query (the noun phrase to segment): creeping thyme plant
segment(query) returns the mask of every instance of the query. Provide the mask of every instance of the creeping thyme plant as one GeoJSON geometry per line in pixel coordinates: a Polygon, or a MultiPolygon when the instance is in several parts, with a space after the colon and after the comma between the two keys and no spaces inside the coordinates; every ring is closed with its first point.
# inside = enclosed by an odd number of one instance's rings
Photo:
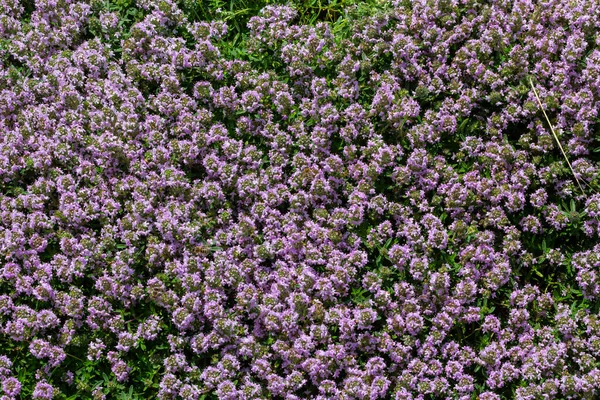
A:
{"type": "Polygon", "coordinates": [[[292,0],[0,0],[0,399],[284,399],[416,399],[596,399],[600,392],[600,1],[596,0],[370,0],[292,0]]]}

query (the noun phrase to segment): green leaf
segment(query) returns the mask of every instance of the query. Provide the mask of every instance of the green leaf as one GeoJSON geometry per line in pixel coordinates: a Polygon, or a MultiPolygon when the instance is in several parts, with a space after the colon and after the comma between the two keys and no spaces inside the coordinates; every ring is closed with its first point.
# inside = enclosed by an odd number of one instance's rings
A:
{"type": "Polygon", "coordinates": [[[463,120],[458,127],[457,130],[458,133],[463,133],[469,121],[469,118],[467,118],[463,120]]]}
{"type": "Polygon", "coordinates": [[[542,278],[544,277],[544,275],[536,269],[534,269],[534,271],[536,274],[537,275],[542,278]]]}

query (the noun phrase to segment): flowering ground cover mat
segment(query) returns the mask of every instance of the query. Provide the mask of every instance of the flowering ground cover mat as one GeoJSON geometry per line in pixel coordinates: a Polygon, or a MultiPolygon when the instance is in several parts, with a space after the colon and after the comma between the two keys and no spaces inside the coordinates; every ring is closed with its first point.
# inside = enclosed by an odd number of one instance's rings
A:
{"type": "Polygon", "coordinates": [[[378,400],[600,399],[600,1],[596,0],[365,0],[0,0],[0,399],[378,400]]]}

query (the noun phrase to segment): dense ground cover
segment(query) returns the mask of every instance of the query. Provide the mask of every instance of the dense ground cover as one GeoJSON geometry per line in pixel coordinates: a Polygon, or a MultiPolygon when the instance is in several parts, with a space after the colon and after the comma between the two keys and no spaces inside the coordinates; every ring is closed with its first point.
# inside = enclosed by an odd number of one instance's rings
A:
{"type": "Polygon", "coordinates": [[[303,0],[284,5],[268,1],[144,0],[1,0],[0,5],[0,375],[2,399],[482,399],[594,399],[600,391],[600,205],[598,165],[600,161],[600,2],[595,0],[503,1],[448,0],[398,1],[303,0]]]}

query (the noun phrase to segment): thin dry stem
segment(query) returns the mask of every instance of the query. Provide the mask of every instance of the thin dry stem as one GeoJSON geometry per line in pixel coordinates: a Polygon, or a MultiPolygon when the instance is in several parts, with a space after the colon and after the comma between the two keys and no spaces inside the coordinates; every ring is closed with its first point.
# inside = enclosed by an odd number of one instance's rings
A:
{"type": "Polygon", "coordinates": [[[537,101],[539,106],[543,113],[545,118],[558,145],[572,173],[579,187],[583,194],[585,193],[579,180],[575,172],[572,167],[570,162],[565,152],[553,127],[539,97],[538,93],[533,84],[531,77],[529,77],[529,82],[537,101]]]}

